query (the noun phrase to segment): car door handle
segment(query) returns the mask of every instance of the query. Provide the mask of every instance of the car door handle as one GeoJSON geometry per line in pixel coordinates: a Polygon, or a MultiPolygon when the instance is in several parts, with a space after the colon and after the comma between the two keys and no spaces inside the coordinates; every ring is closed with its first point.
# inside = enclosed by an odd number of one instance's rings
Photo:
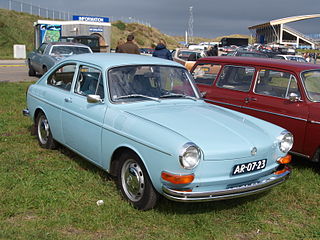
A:
{"type": "Polygon", "coordinates": [[[68,103],[72,103],[72,99],[69,97],[70,98],[65,98],[64,101],[68,103]]]}
{"type": "Polygon", "coordinates": [[[247,103],[248,103],[252,101],[257,101],[257,99],[253,97],[249,98],[250,97],[247,97],[244,99],[246,104],[247,103]]]}

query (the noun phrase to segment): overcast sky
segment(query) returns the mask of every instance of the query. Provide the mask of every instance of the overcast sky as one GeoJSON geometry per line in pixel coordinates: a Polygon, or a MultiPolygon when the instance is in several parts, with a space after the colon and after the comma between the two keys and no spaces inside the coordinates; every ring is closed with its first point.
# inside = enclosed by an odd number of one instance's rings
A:
{"type": "MultiPolygon", "coordinates": [[[[130,17],[149,22],[151,26],[157,28],[162,32],[170,35],[183,36],[188,28],[189,17],[190,17],[189,7],[193,6],[193,36],[199,36],[213,38],[224,35],[237,34],[251,34],[247,27],[285,17],[301,15],[316,14],[320,14],[320,0],[218,0],[132,0],[53,0],[20,0],[39,6],[64,11],[74,12],[78,15],[83,15],[107,17],[113,17],[110,19],[128,19],[130,17]]],[[[320,19],[298,22],[289,26],[295,27],[300,31],[307,34],[312,33],[320,33],[320,19]]]]}

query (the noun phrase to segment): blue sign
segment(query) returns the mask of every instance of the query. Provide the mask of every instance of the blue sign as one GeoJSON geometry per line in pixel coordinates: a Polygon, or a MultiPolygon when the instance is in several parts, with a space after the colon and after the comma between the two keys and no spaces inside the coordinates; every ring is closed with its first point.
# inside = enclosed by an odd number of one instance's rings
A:
{"type": "Polygon", "coordinates": [[[103,29],[101,28],[94,27],[90,27],[89,30],[91,32],[103,32],[103,29]]]}
{"type": "Polygon", "coordinates": [[[73,19],[74,21],[78,21],[93,22],[109,22],[109,18],[105,17],[101,17],[89,16],[75,16],[74,14],[73,19]]]}

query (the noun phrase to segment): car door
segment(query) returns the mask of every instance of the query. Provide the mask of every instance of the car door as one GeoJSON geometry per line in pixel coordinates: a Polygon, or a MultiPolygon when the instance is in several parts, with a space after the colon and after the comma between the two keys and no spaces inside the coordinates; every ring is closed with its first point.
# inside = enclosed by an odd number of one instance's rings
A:
{"type": "Polygon", "coordinates": [[[217,80],[212,86],[208,87],[200,87],[201,91],[206,91],[205,100],[208,102],[216,104],[239,111],[243,111],[242,106],[244,104],[244,100],[248,97],[248,95],[254,75],[255,71],[254,67],[247,66],[243,66],[225,65],[222,69],[217,80]]]}
{"type": "Polygon", "coordinates": [[[297,83],[297,77],[295,74],[288,71],[280,70],[276,70],[265,68],[260,68],[257,73],[256,81],[253,92],[250,93],[243,106],[249,114],[273,123],[282,127],[292,132],[294,136],[295,140],[293,151],[298,152],[302,152],[303,148],[303,144],[308,115],[308,107],[306,102],[301,100],[301,91],[297,83]],[[294,100],[290,100],[290,96],[294,96],[294,100]]]}
{"type": "Polygon", "coordinates": [[[48,46],[48,44],[47,43],[43,43],[34,53],[30,59],[30,62],[35,71],[40,72],[42,72],[42,61],[43,55],[45,51],[48,46]]]}
{"type": "Polygon", "coordinates": [[[66,64],[60,65],[55,68],[46,79],[48,87],[51,87],[50,91],[45,91],[43,97],[47,103],[52,103],[47,105],[49,110],[46,113],[48,118],[50,122],[50,126],[54,135],[54,139],[64,144],[64,139],[61,124],[61,113],[64,106],[64,99],[69,97],[70,95],[71,86],[76,69],[76,63],[68,63],[66,64]]]}
{"type": "Polygon", "coordinates": [[[101,166],[101,141],[102,127],[106,109],[106,105],[103,100],[104,98],[104,84],[102,75],[102,71],[95,67],[87,65],[80,65],[78,69],[77,74],[72,87],[71,96],[64,98],[64,108],[62,114],[62,127],[64,135],[65,144],[96,164],[101,166]],[[88,95],[94,95],[99,96],[101,100],[94,103],[90,103],[86,100],[88,95]]]}

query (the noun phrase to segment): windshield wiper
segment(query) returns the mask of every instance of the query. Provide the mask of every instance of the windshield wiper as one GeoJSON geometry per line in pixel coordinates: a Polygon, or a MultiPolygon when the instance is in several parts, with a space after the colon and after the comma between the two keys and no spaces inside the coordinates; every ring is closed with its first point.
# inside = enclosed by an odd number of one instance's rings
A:
{"type": "Polygon", "coordinates": [[[160,102],[159,98],[157,98],[145,95],[139,94],[129,94],[131,95],[127,95],[116,97],[115,96],[115,100],[125,99],[130,98],[138,98],[140,97],[150,99],[155,101],[160,102]]]}
{"type": "Polygon", "coordinates": [[[169,98],[173,97],[171,98],[181,97],[194,100],[195,101],[199,100],[198,99],[194,97],[187,95],[183,94],[179,94],[171,93],[172,94],[168,94],[160,96],[160,98],[169,98]]]}

